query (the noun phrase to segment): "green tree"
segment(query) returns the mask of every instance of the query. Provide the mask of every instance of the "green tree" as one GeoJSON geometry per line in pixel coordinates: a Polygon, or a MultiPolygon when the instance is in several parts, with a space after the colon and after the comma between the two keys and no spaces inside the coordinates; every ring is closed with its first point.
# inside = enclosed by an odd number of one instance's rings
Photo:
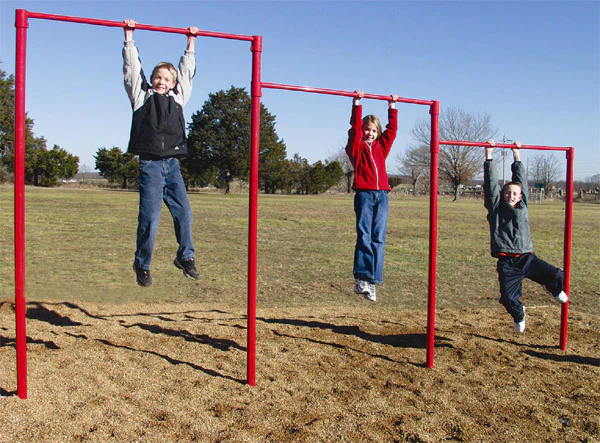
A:
{"type": "Polygon", "coordinates": [[[322,163],[324,162],[318,161],[310,167],[309,178],[308,193],[315,194],[323,193],[333,186],[339,183],[344,174],[342,167],[337,161],[322,163]]]}
{"type": "Polygon", "coordinates": [[[259,186],[265,193],[272,194],[279,190],[282,190],[285,186],[286,177],[287,155],[285,143],[279,139],[275,131],[275,116],[271,115],[261,104],[261,121],[260,136],[259,159],[259,186]]]}
{"type": "MultiPolygon", "coordinates": [[[[77,172],[79,158],[70,154],[63,149],[56,145],[48,152],[46,148],[46,141],[44,137],[35,137],[33,133],[33,120],[26,116],[25,123],[25,183],[37,186],[53,186],[57,184],[58,178],[72,178],[77,172]]],[[[15,99],[14,86],[14,75],[7,76],[5,72],[0,69],[0,168],[3,172],[0,177],[7,172],[14,173],[14,103],[15,99]]]]}
{"type": "Polygon", "coordinates": [[[7,77],[6,73],[0,69],[0,164],[4,164],[5,157],[7,153],[12,146],[14,135],[14,78],[12,75],[7,77]]]}
{"type": "Polygon", "coordinates": [[[95,167],[101,174],[105,178],[110,182],[116,183],[120,183],[122,189],[126,189],[132,184],[137,183],[138,177],[138,171],[139,161],[135,155],[128,153],[123,153],[120,148],[116,147],[109,149],[103,147],[97,150],[95,157],[95,167]]]}
{"type": "MultiPolygon", "coordinates": [[[[14,116],[15,112],[14,103],[15,99],[14,86],[14,75],[7,76],[5,72],[0,69],[0,169],[5,172],[14,172],[14,116]]],[[[34,170],[39,168],[37,163],[40,150],[45,152],[46,146],[46,140],[42,137],[35,137],[33,133],[33,120],[26,116],[25,125],[25,180],[27,184],[34,184],[34,179],[35,175],[34,170]]]]}
{"type": "MultiPolygon", "coordinates": [[[[202,110],[195,113],[189,126],[188,145],[188,157],[182,163],[186,170],[189,181],[197,180],[203,182],[210,180],[219,187],[224,188],[226,193],[230,192],[230,184],[235,179],[247,182],[249,170],[250,140],[250,121],[251,99],[245,89],[232,86],[228,91],[220,91],[209,95],[209,99],[204,104],[202,110]]],[[[259,159],[264,169],[261,173],[262,187],[267,192],[273,192],[277,186],[283,186],[281,178],[285,167],[285,145],[278,137],[274,127],[275,119],[261,103],[261,117],[259,159]]]]}
{"type": "Polygon", "coordinates": [[[26,164],[26,181],[28,174],[32,174],[28,181],[32,182],[35,186],[57,186],[59,178],[65,179],[69,179],[75,176],[78,171],[79,157],[70,154],[65,150],[54,144],[52,149],[48,151],[44,148],[36,148],[28,150],[29,160],[26,164]]]}
{"type": "Polygon", "coordinates": [[[290,194],[293,190],[298,194],[306,194],[309,192],[310,178],[310,166],[307,160],[303,158],[296,152],[291,160],[288,161],[286,175],[286,184],[284,189],[290,194]]]}

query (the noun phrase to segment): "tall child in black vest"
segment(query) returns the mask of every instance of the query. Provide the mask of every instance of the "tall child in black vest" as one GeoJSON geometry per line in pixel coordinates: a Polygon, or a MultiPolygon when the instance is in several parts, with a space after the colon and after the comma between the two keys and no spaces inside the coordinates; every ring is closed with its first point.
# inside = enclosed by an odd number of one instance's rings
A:
{"type": "Polygon", "coordinates": [[[146,287],[151,285],[150,266],[163,200],[167,206],[173,218],[175,234],[179,247],[173,264],[189,278],[199,279],[200,275],[196,270],[194,258],[195,251],[192,239],[192,213],[180,169],[178,158],[186,156],[187,152],[183,107],[190,98],[195,67],[194,44],[197,27],[190,27],[187,39],[187,48],[179,63],[178,71],[171,63],[161,62],[155,67],[148,83],[143,72],[138,52],[132,38],[136,22],[132,20],[125,20],[125,42],[123,52],[124,85],[133,108],[133,117],[128,152],[139,156],[139,206],[136,251],[133,265],[138,285],[146,287]]]}
{"type": "Polygon", "coordinates": [[[519,300],[522,294],[522,282],[526,277],[544,286],[559,303],[566,303],[569,299],[563,288],[563,271],[547,263],[534,254],[528,215],[528,191],[526,170],[520,160],[520,143],[516,143],[513,149],[512,180],[500,188],[496,166],[493,161],[494,140],[489,140],[490,147],[485,147],[484,180],[484,190],[485,206],[488,211],[488,220],[490,227],[491,243],[491,255],[498,259],[497,266],[501,296],[499,301],[513,318],[515,331],[521,334],[525,329],[525,307],[519,300]]]}

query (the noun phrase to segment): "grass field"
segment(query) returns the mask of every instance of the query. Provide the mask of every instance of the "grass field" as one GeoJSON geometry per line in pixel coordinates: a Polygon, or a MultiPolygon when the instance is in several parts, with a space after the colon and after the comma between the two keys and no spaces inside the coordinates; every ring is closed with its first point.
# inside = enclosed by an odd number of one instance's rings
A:
{"type": "MultiPolygon", "coordinates": [[[[191,285],[172,264],[176,247],[170,215],[164,206],[152,267],[154,283],[150,288],[137,288],[131,265],[134,253],[138,194],[133,192],[28,188],[26,192],[26,226],[27,300],[77,300],[110,303],[137,302],[187,302],[194,301],[245,304],[247,293],[247,259],[248,199],[247,195],[191,194],[190,199],[194,215],[194,236],[198,266],[204,278],[191,285]]],[[[355,235],[352,197],[347,195],[303,196],[259,196],[258,248],[258,305],[266,307],[304,306],[323,306],[360,302],[346,297],[352,286],[352,264],[355,235]]],[[[489,233],[482,200],[465,200],[455,203],[442,198],[439,203],[438,242],[437,305],[440,309],[458,307],[481,308],[496,302],[498,290],[494,259],[489,254],[489,233]]],[[[423,309],[427,303],[429,200],[391,197],[384,279],[376,309],[423,309]]],[[[574,208],[571,289],[572,309],[597,314],[600,288],[600,205],[577,204],[574,208]]],[[[535,249],[539,256],[557,266],[562,266],[564,213],[564,203],[531,204],[530,215],[535,249]]],[[[13,187],[0,187],[0,282],[4,298],[11,299],[14,289],[13,214],[13,187]]],[[[539,286],[525,282],[525,292],[532,297],[547,297],[539,286]]]]}
{"type": "MultiPolygon", "coordinates": [[[[17,399],[14,315],[13,188],[0,188],[0,442],[248,442],[252,443],[341,442],[478,442],[599,442],[600,438],[600,364],[598,357],[600,276],[600,205],[575,204],[568,349],[558,349],[560,306],[537,285],[526,282],[523,300],[527,307],[527,331],[516,335],[510,317],[499,304],[495,261],[489,254],[489,234],[482,201],[440,199],[439,224],[435,367],[425,369],[429,200],[391,197],[385,276],[374,304],[353,293],[352,262],[355,237],[352,196],[259,196],[256,387],[246,385],[247,331],[246,327],[248,203],[247,195],[191,194],[196,254],[202,280],[187,280],[172,264],[176,247],[170,215],[163,211],[152,268],[154,283],[150,288],[138,288],[131,266],[134,253],[138,195],[132,192],[26,188],[28,400],[17,399]]],[[[558,202],[531,205],[531,222],[536,253],[558,267],[562,263],[564,206],[558,202]]]]}

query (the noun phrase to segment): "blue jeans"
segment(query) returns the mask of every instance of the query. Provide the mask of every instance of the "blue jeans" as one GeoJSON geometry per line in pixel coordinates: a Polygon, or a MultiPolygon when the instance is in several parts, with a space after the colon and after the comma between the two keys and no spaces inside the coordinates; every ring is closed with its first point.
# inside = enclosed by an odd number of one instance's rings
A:
{"type": "Polygon", "coordinates": [[[562,270],[551,265],[532,253],[530,254],[525,254],[517,258],[501,257],[497,263],[497,270],[499,278],[501,296],[499,301],[513,318],[515,322],[520,322],[525,316],[523,305],[519,300],[522,294],[522,281],[527,278],[543,286],[554,296],[558,295],[563,289],[563,282],[564,274],[562,270]]]}
{"type": "Polygon", "coordinates": [[[356,216],[356,222],[357,240],[355,248],[353,273],[355,278],[378,284],[382,283],[383,279],[384,256],[388,213],[388,191],[357,191],[354,200],[354,208],[356,216]]]}
{"type": "Polygon", "coordinates": [[[160,214],[163,200],[167,206],[173,218],[175,234],[179,247],[177,254],[178,259],[188,260],[194,257],[194,248],[192,238],[192,214],[184,182],[181,173],[178,158],[168,158],[156,160],[140,159],[139,164],[139,192],[140,196],[137,235],[137,245],[134,264],[141,269],[149,270],[160,218],[160,214]]]}

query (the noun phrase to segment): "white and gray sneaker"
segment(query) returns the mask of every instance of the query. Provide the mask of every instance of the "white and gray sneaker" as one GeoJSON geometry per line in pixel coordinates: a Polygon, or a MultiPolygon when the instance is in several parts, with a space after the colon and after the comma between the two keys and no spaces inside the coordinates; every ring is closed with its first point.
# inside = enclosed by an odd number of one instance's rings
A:
{"type": "Polygon", "coordinates": [[[357,294],[367,294],[370,292],[369,287],[369,283],[366,281],[360,279],[356,279],[355,281],[354,292],[357,294]]]}
{"type": "Polygon", "coordinates": [[[376,289],[375,284],[371,283],[369,283],[368,286],[369,290],[368,293],[364,293],[363,296],[368,300],[374,302],[376,301],[376,289]]]}
{"type": "Polygon", "coordinates": [[[559,294],[554,297],[558,302],[562,304],[566,303],[569,299],[567,294],[563,291],[562,290],[559,294]]]}
{"type": "Polygon", "coordinates": [[[525,307],[523,307],[524,309],[524,314],[523,319],[519,322],[514,322],[514,326],[515,332],[519,333],[523,333],[525,330],[526,325],[525,320],[525,307]]]}

